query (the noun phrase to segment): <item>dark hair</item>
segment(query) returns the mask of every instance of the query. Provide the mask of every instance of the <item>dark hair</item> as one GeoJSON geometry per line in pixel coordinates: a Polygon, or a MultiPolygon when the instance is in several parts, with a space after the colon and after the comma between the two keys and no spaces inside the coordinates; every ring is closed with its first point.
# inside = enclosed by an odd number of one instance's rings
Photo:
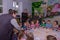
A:
{"type": "Polygon", "coordinates": [[[53,35],[48,35],[47,38],[47,40],[57,40],[56,37],[52,36],[53,35]]]}
{"type": "Polygon", "coordinates": [[[50,20],[46,21],[49,22],[50,22],[50,20]]]}
{"type": "Polygon", "coordinates": [[[42,20],[42,22],[45,22],[45,20],[42,20]]]}
{"type": "Polygon", "coordinates": [[[15,10],[11,11],[15,14],[18,12],[15,10]]]}
{"type": "Polygon", "coordinates": [[[14,14],[12,13],[16,14],[18,12],[15,10],[9,9],[8,12],[10,14],[14,14]]]}
{"type": "Polygon", "coordinates": [[[58,21],[53,21],[56,22],[57,26],[58,25],[58,21]]]}
{"type": "Polygon", "coordinates": [[[35,23],[38,23],[36,22],[40,20],[35,20],[34,24],[35,23]]]}
{"type": "Polygon", "coordinates": [[[9,9],[8,12],[10,14],[12,14],[12,9],[9,9]]]}
{"type": "Polygon", "coordinates": [[[60,24],[59,27],[60,29],[60,24]]]}

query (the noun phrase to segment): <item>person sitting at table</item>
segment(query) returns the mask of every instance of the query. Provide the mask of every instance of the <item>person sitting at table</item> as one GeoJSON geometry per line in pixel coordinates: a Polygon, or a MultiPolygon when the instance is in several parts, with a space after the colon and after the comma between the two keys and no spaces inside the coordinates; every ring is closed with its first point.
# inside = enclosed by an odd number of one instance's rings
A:
{"type": "Polygon", "coordinates": [[[19,26],[22,27],[22,22],[21,23],[20,21],[19,26]]]}
{"type": "Polygon", "coordinates": [[[32,34],[31,32],[26,34],[27,38],[27,40],[34,40],[33,32],[32,34]]]}
{"type": "Polygon", "coordinates": [[[18,39],[21,40],[34,40],[34,38],[33,34],[29,32],[30,33],[25,33],[25,31],[24,30],[20,31],[20,32],[18,36],[18,39]]]}
{"type": "Polygon", "coordinates": [[[58,21],[54,21],[53,24],[53,29],[57,30],[59,25],[58,26],[58,21]]]}
{"type": "Polygon", "coordinates": [[[26,23],[26,24],[28,31],[30,28],[30,24],[28,20],[26,23]]]}
{"type": "Polygon", "coordinates": [[[18,35],[18,40],[26,40],[27,38],[25,34],[25,31],[23,30],[22,29],[18,35]]]}
{"type": "Polygon", "coordinates": [[[47,36],[47,40],[57,40],[57,38],[55,36],[49,35],[47,36]]]}
{"type": "Polygon", "coordinates": [[[12,40],[18,40],[18,29],[17,31],[15,27],[13,30],[12,40]]]}
{"type": "Polygon", "coordinates": [[[39,15],[39,19],[38,19],[41,26],[42,21],[42,17],[43,16],[39,15]]]}
{"type": "Polygon", "coordinates": [[[24,30],[27,30],[27,25],[25,21],[24,24],[22,27],[24,30]]]}
{"type": "Polygon", "coordinates": [[[35,28],[35,26],[34,21],[31,21],[30,28],[35,28]]]}
{"type": "Polygon", "coordinates": [[[38,28],[39,26],[39,20],[36,20],[35,27],[38,28]]]}
{"type": "Polygon", "coordinates": [[[52,25],[50,20],[49,19],[46,23],[46,28],[52,28],[52,25]]]}
{"type": "Polygon", "coordinates": [[[46,25],[45,20],[42,20],[41,27],[46,27],[46,25]]]}

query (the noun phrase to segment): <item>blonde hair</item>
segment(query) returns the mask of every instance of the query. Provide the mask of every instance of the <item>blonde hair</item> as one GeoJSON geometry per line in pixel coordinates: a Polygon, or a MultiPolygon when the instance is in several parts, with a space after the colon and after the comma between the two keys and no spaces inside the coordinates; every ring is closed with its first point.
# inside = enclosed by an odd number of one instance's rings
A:
{"type": "Polygon", "coordinates": [[[19,40],[25,35],[27,38],[26,40],[34,40],[34,38],[32,34],[33,33],[24,34],[24,31],[21,31],[19,35],[19,40]]]}

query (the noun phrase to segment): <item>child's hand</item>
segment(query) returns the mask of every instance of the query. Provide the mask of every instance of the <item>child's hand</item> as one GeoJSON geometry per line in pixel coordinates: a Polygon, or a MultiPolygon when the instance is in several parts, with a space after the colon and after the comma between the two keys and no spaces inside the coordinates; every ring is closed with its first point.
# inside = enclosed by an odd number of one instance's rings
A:
{"type": "Polygon", "coordinates": [[[14,33],[18,33],[18,30],[14,28],[14,30],[13,28],[14,33]]]}

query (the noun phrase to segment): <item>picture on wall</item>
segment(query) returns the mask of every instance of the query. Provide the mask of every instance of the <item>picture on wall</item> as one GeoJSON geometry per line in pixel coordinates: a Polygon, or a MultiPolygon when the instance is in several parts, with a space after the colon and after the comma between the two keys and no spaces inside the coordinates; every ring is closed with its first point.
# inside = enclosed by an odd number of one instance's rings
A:
{"type": "Polygon", "coordinates": [[[43,1],[39,1],[41,2],[33,2],[32,5],[32,16],[37,15],[39,15],[41,12],[42,8],[40,7],[43,1]]]}
{"type": "Polygon", "coordinates": [[[39,15],[37,16],[41,15],[46,18],[46,17],[50,17],[51,18],[55,16],[60,15],[60,4],[58,0],[48,0],[47,2],[43,1],[33,2],[32,5],[32,16],[37,15],[35,16],[39,15]]]}
{"type": "Polygon", "coordinates": [[[32,15],[40,16],[38,15],[40,15],[45,17],[47,13],[47,12],[46,8],[47,10],[46,6],[46,2],[42,1],[38,2],[33,2],[32,5],[32,15]]]}

